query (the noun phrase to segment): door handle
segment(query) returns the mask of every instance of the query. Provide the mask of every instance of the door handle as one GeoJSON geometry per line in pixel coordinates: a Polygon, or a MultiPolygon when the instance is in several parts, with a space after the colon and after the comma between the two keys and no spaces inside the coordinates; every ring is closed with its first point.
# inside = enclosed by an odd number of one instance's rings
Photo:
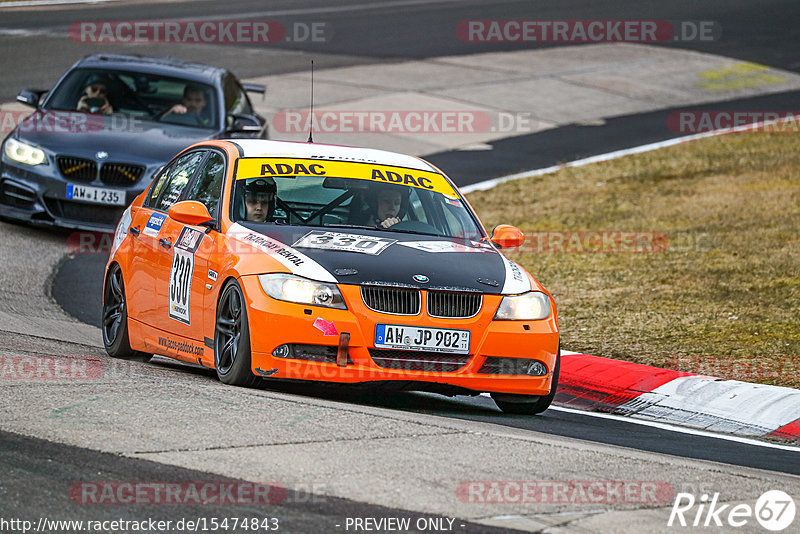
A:
{"type": "Polygon", "coordinates": [[[129,229],[129,233],[130,233],[135,237],[140,235],[140,229],[137,227],[133,227],[129,229]]]}
{"type": "Polygon", "coordinates": [[[172,244],[172,242],[167,239],[163,238],[162,237],[159,241],[159,244],[163,247],[167,248],[171,248],[172,244]]]}

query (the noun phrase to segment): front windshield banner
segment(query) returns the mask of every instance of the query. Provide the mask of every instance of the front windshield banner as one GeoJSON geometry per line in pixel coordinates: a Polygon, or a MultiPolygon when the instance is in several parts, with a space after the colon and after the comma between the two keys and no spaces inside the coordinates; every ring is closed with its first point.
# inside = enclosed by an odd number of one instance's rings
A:
{"type": "Polygon", "coordinates": [[[457,194],[445,177],[438,173],[413,169],[362,162],[320,160],[316,159],[283,158],[242,158],[238,160],[237,180],[261,177],[317,176],[323,179],[327,177],[348,178],[414,187],[440,193],[448,197],[458,199],[457,194]]]}

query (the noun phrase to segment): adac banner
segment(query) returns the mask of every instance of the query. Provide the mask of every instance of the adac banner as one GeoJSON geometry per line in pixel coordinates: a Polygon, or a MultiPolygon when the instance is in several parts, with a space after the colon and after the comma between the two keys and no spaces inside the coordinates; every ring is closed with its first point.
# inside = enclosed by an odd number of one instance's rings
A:
{"type": "Polygon", "coordinates": [[[452,198],[458,198],[454,188],[443,175],[433,172],[394,166],[383,165],[366,162],[335,161],[315,159],[281,158],[242,158],[237,161],[236,179],[248,179],[260,177],[316,176],[323,179],[327,177],[347,178],[409,186],[436,192],[452,198]]]}

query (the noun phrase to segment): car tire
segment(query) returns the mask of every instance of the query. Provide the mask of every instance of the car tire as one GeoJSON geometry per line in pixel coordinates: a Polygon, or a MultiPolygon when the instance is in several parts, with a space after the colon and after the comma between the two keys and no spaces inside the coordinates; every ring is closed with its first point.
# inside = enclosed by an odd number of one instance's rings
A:
{"type": "Polygon", "coordinates": [[[491,395],[497,406],[501,409],[503,413],[513,414],[532,415],[540,414],[549,408],[555,397],[559,379],[560,371],[560,341],[559,345],[556,363],[553,374],[551,390],[549,394],[545,396],[513,395],[492,393],[491,395]]]}
{"type": "Polygon", "coordinates": [[[214,340],[215,367],[219,380],[225,384],[246,387],[251,387],[260,380],[251,370],[251,352],[249,330],[245,300],[240,286],[235,280],[231,280],[224,286],[218,303],[216,316],[214,340]]]}
{"type": "Polygon", "coordinates": [[[108,271],[104,287],[101,330],[105,349],[110,356],[121,359],[146,362],[152,358],[152,354],[136,351],[131,348],[129,340],[127,306],[122,270],[118,264],[114,264],[108,271]]]}

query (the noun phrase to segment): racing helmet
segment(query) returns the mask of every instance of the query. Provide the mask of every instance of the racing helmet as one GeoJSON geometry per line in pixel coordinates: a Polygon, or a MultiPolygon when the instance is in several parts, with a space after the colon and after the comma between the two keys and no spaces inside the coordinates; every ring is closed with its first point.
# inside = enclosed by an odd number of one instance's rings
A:
{"type": "Polygon", "coordinates": [[[244,187],[238,187],[236,198],[234,204],[234,211],[237,220],[247,220],[246,202],[247,198],[261,198],[265,196],[270,197],[267,208],[266,220],[270,220],[273,216],[276,205],[276,200],[277,186],[274,180],[270,177],[261,177],[245,180],[244,187]]]}

